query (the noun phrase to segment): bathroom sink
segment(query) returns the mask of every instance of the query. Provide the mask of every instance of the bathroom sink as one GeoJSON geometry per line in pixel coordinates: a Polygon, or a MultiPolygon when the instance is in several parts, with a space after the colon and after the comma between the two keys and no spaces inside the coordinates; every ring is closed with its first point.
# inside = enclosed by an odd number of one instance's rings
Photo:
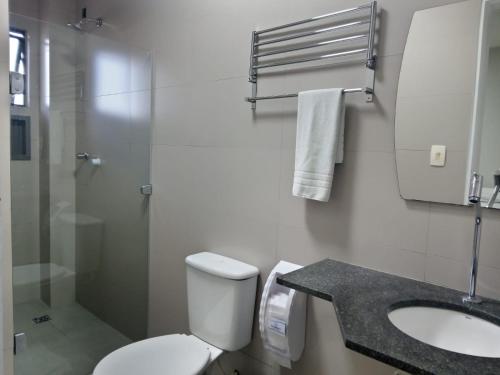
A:
{"type": "Polygon", "coordinates": [[[483,319],[461,312],[440,308],[415,306],[394,309],[387,315],[392,324],[406,334],[424,343],[443,349],[464,354],[483,357],[500,358],[500,326],[483,319]]]}

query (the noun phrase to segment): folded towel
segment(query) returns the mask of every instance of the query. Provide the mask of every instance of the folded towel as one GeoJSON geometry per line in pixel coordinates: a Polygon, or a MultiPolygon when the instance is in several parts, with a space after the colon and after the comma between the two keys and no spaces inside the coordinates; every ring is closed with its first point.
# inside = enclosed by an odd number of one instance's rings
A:
{"type": "Polygon", "coordinates": [[[326,202],[329,200],[332,185],[335,163],[343,163],[344,124],[345,112],[343,88],[328,89],[300,92],[298,96],[298,114],[293,192],[294,196],[326,202]]]}

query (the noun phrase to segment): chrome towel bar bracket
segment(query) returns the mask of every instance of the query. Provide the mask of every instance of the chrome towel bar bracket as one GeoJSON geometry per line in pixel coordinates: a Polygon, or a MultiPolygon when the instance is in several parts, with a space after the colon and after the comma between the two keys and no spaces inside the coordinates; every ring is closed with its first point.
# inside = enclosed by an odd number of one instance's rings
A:
{"type": "Polygon", "coordinates": [[[252,85],[252,94],[244,100],[251,103],[252,109],[256,109],[256,101],[263,100],[297,97],[298,93],[264,96],[257,96],[257,87],[258,73],[259,69],[273,68],[281,66],[354,56],[365,56],[365,65],[367,72],[367,83],[366,87],[344,89],[344,93],[365,93],[367,102],[373,102],[376,62],[374,51],[377,13],[377,1],[372,2],[356,7],[334,12],[270,28],[252,32],[251,39],[251,47],[249,69],[249,81],[252,85]],[[332,26],[318,25],[301,30],[295,27],[327,19],[344,16],[354,18],[353,20],[343,21],[332,26]],[[344,49],[324,52],[320,55],[310,52],[306,55],[290,57],[289,53],[305,50],[312,51],[316,48],[344,46],[344,49]],[[364,44],[347,50],[344,45],[351,42],[364,44]],[[319,39],[313,37],[334,32],[334,37],[319,39]],[[367,31],[356,30],[364,26],[369,26],[367,31]],[[298,40],[299,44],[291,44],[286,42],[298,40]],[[278,56],[278,60],[269,59],[278,56]],[[262,62],[261,58],[268,58],[262,62]],[[281,34],[274,35],[277,31],[281,34]],[[262,46],[266,50],[261,50],[262,46]]]}
{"type": "MultiPolygon", "coordinates": [[[[247,97],[244,99],[248,102],[253,103],[260,100],[279,99],[286,98],[298,97],[298,93],[292,93],[290,94],[277,95],[265,96],[247,97]]],[[[365,87],[367,88],[355,88],[345,89],[342,91],[346,94],[347,93],[365,93],[367,96],[367,101],[369,96],[373,95],[373,91],[371,88],[365,87]]],[[[369,100],[370,102],[373,100],[369,100]]]]}

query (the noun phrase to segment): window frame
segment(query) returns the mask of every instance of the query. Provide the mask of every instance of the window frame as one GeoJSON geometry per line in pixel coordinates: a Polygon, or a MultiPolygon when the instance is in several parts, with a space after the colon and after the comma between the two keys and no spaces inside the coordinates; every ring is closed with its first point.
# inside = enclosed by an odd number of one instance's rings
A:
{"type": "MultiPolygon", "coordinates": [[[[9,26],[9,45],[10,43],[10,39],[13,38],[17,39],[22,46],[24,51],[24,66],[25,70],[24,79],[24,104],[15,104],[11,101],[10,106],[17,108],[28,108],[30,104],[29,97],[29,88],[30,70],[29,47],[29,35],[28,30],[13,26],[9,26]],[[24,35],[24,38],[17,38],[10,33],[16,33],[24,35]]],[[[21,60],[18,58],[19,61],[16,61],[16,67],[17,69],[21,60]]],[[[9,74],[11,71],[9,65],[9,74]]]]}
{"type": "Polygon", "coordinates": [[[31,143],[31,117],[23,115],[10,115],[11,137],[11,161],[30,161],[32,156],[31,143]],[[18,152],[18,150],[12,147],[14,134],[18,134],[18,132],[13,132],[12,129],[15,125],[14,124],[15,122],[22,123],[23,136],[22,139],[18,139],[18,141],[21,141],[24,147],[24,152],[18,152]]]}

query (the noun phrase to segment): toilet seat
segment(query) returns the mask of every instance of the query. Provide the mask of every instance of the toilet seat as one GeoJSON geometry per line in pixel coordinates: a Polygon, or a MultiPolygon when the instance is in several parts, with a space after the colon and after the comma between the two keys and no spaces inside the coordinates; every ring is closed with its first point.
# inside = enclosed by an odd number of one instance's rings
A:
{"type": "Polygon", "coordinates": [[[222,350],[216,348],[194,336],[190,336],[182,334],[175,334],[152,338],[134,343],[121,348],[111,353],[98,363],[92,375],[194,375],[201,374],[215,358],[222,353],[222,350]]]}

